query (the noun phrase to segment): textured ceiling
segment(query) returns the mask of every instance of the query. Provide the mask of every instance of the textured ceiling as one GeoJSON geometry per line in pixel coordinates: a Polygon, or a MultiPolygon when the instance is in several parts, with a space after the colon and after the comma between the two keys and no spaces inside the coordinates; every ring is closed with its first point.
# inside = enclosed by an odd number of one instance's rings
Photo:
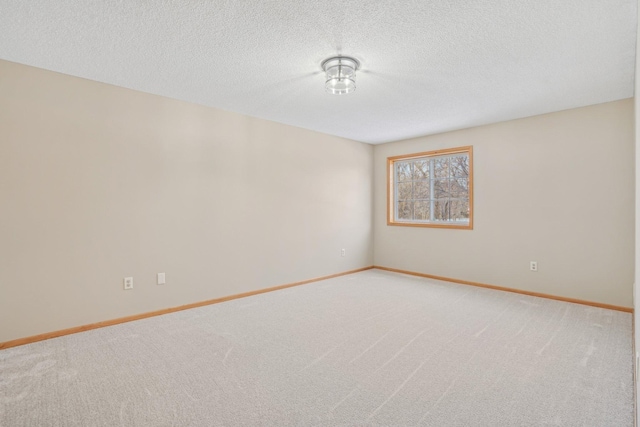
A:
{"type": "Polygon", "coordinates": [[[370,143],[385,142],[626,98],[633,96],[637,0],[353,0],[298,1],[282,0],[154,0],[0,0],[0,58],[7,60],[258,117],[370,143]],[[343,96],[325,94],[320,64],[325,58],[338,54],[352,55],[361,62],[356,93],[343,96]]]}

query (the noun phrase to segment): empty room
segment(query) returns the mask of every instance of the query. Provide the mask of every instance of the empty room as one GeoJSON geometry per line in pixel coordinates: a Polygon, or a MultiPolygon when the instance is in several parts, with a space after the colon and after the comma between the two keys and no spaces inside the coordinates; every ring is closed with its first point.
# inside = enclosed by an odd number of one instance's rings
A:
{"type": "Polygon", "coordinates": [[[0,426],[632,426],[636,425],[638,352],[634,309],[637,305],[640,180],[640,110],[637,91],[638,0],[401,1],[371,0],[313,2],[226,0],[136,1],[0,0],[0,426]]]}

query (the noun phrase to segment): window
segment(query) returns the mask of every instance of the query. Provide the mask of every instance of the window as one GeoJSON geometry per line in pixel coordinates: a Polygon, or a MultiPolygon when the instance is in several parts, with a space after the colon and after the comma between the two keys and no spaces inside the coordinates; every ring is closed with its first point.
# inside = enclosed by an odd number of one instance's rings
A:
{"type": "Polygon", "coordinates": [[[472,146],[391,157],[388,158],[388,225],[473,229],[473,191],[472,168],[472,146]]]}

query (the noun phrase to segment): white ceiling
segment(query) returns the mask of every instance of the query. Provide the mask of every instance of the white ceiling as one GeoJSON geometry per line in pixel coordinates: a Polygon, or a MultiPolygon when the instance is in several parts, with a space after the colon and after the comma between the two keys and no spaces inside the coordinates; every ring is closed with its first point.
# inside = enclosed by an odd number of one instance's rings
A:
{"type": "Polygon", "coordinates": [[[0,58],[146,92],[219,108],[370,143],[380,143],[633,97],[637,0],[325,0],[174,0],[0,0],[0,58]],[[352,55],[361,62],[356,93],[343,96],[325,94],[320,62],[336,54],[352,55]]]}

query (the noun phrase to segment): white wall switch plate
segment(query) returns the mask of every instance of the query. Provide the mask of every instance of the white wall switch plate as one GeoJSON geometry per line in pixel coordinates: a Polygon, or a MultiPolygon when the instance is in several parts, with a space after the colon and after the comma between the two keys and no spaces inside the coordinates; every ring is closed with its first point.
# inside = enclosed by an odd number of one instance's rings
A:
{"type": "Polygon", "coordinates": [[[133,289],[133,277],[125,277],[123,283],[124,281],[124,288],[125,290],[129,290],[133,289]]]}
{"type": "Polygon", "coordinates": [[[157,276],[157,284],[159,285],[166,284],[165,273],[158,273],[157,276]]]}

